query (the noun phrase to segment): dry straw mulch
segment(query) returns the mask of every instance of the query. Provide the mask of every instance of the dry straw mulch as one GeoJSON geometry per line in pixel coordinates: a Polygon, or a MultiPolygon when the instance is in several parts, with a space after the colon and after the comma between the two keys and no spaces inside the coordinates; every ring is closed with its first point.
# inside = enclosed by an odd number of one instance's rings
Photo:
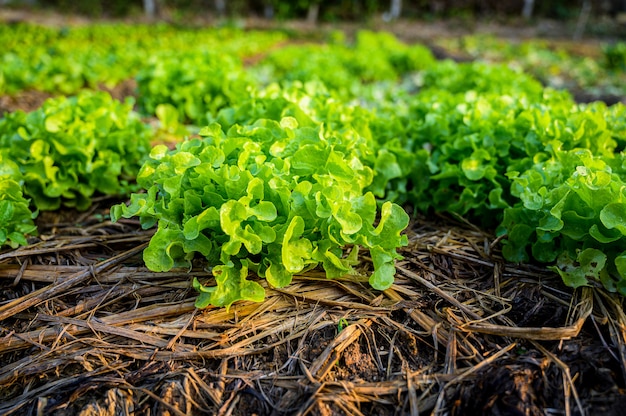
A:
{"type": "Polygon", "coordinates": [[[212,278],[201,261],[192,269],[155,274],[142,265],[141,254],[153,231],[142,231],[134,220],[111,224],[97,212],[41,217],[41,237],[25,248],[0,252],[0,415],[178,415],[201,414],[230,415],[464,415],[625,414],[626,324],[622,299],[599,288],[568,289],[546,268],[508,264],[498,255],[499,240],[467,224],[439,218],[417,218],[408,231],[409,241],[392,288],[380,293],[366,285],[371,261],[363,254],[358,276],[328,281],[318,269],[296,277],[290,286],[280,289],[266,287],[267,297],[263,303],[236,303],[230,308],[194,309],[195,292],[190,285],[193,275],[206,282],[212,278]]]}

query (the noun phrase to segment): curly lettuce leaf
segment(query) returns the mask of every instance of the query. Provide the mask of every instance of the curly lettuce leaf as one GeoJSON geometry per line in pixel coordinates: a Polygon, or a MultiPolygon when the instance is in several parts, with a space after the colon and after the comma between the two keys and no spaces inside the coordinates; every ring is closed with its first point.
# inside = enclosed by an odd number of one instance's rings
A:
{"type": "Polygon", "coordinates": [[[104,92],[84,92],[72,98],[61,97],[48,99],[41,108],[28,114],[18,111],[0,120],[0,149],[6,149],[7,157],[16,162],[23,177],[24,191],[32,200],[38,210],[56,210],[62,205],[84,210],[90,206],[92,197],[95,193],[115,195],[127,192],[129,181],[134,179],[149,150],[149,130],[132,110],[132,102],[120,103],[104,92]]]}
{"type": "Polygon", "coordinates": [[[153,270],[167,270],[179,266],[188,266],[196,253],[208,259],[215,278],[215,286],[196,285],[200,293],[197,305],[227,306],[239,300],[258,300],[264,297],[262,287],[247,277],[252,271],[273,286],[282,287],[290,283],[294,275],[321,264],[330,279],[352,273],[359,246],[369,250],[374,259],[373,287],[384,289],[391,285],[395,272],[393,263],[399,256],[395,249],[408,243],[401,233],[408,224],[408,214],[396,204],[384,202],[379,213],[375,197],[364,189],[373,181],[373,169],[360,161],[359,156],[363,149],[355,140],[358,136],[325,131],[320,127],[300,126],[295,118],[287,117],[278,121],[263,119],[251,124],[231,126],[226,133],[216,123],[201,131],[202,138],[186,140],[170,151],[162,147],[155,148],[138,175],[138,182],[147,188],[147,193],[132,195],[130,204],[112,207],[112,219],[138,215],[144,222],[158,224],[158,229],[144,253],[145,264],[153,270]]]}
{"type": "Polygon", "coordinates": [[[24,197],[22,190],[21,175],[19,171],[19,167],[14,163],[6,158],[2,151],[0,153],[0,247],[7,245],[12,248],[16,248],[21,245],[28,245],[27,236],[37,234],[37,229],[34,220],[39,212],[33,212],[30,208],[30,200],[24,197]]]}

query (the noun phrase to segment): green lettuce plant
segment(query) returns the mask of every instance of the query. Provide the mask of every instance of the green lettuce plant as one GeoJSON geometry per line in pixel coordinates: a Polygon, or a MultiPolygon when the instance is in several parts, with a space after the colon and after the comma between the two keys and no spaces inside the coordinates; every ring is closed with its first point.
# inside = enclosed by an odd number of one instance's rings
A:
{"type": "Polygon", "coordinates": [[[290,283],[293,275],[321,264],[329,278],[352,273],[359,247],[368,249],[375,267],[368,282],[376,289],[386,289],[392,284],[395,272],[394,260],[400,257],[395,249],[407,243],[406,236],[400,234],[408,224],[408,214],[399,206],[390,202],[383,202],[379,210],[374,194],[363,191],[371,182],[375,172],[358,158],[359,150],[368,145],[352,136],[325,132],[323,126],[301,127],[294,117],[284,117],[280,121],[261,119],[249,125],[235,125],[226,132],[216,123],[202,130],[200,139],[189,139],[170,152],[163,146],[156,146],[136,179],[148,192],[131,195],[130,205],[115,205],[111,211],[112,218],[139,216],[143,227],[159,226],[144,254],[145,263],[152,270],[168,270],[176,266],[189,266],[197,252],[209,261],[216,283],[208,287],[194,282],[200,293],[196,303],[197,307],[228,306],[240,299],[259,301],[264,298],[264,289],[256,282],[247,278],[251,270],[275,287],[282,287],[290,283]]]}
{"type": "Polygon", "coordinates": [[[29,207],[29,200],[25,198],[22,191],[21,174],[17,165],[9,160],[4,151],[0,151],[0,247],[7,245],[13,248],[27,244],[26,235],[36,235],[36,227],[33,221],[37,214],[36,212],[32,212],[29,207]]]}
{"type": "Polygon", "coordinates": [[[576,287],[600,282],[608,289],[626,295],[626,156],[622,153],[614,157],[596,156],[588,149],[561,150],[561,142],[551,142],[552,155],[521,174],[512,171],[512,193],[520,198],[521,202],[505,210],[500,232],[508,234],[503,249],[504,256],[511,261],[528,261],[530,255],[538,261],[557,264],[554,268],[569,286],[576,287]]]}
{"type": "Polygon", "coordinates": [[[180,112],[180,121],[203,126],[221,109],[246,98],[254,84],[253,80],[244,72],[241,61],[234,56],[215,52],[194,51],[185,53],[162,53],[150,59],[138,73],[137,78],[139,96],[138,103],[144,113],[155,114],[158,106],[164,104],[170,104],[180,112]]]}
{"type": "Polygon", "coordinates": [[[435,60],[429,49],[421,45],[406,45],[389,33],[381,32],[359,31],[354,45],[348,45],[343,42],[324,44],[314,44],[286,46],[270,53],[261,63],[271,75],[270,79],[283,83],[297,81],[303,82],[316,81],[321,82],[336,95],[343,99],[360,98],[364,92],[364,85],[382,81],[397,82],[406,74],[417,72],[435,66],[435,60]],[[372,51],[376,51],[376,57],[372,60],[372,51]]]}
{"type": "Polygon", "coordinates": [[[206,51],[218,54],[241,57],[258,54],[285,38],[283,33],[276,31],[246,31],[230,28],[183,29],[165,24],[153,24],[145,25],[114,23],[85,25],[78,27],[62,27],[56,28],[20,23],[0,26],[0,94],[13,94],[30,89],[52,93],[75,94],[84,88],[97,88],[102,85],[111,88],[126,80],[132,79],[143,69],[150,65],[153,59],[162,55],[166,60],[174,54],[201,55],[206,51]]]}
{"type": "Polygon", "coordinates": [[[62,205],[83,210],[91,206],[91,198],[94,193],[117,195],[128,192],[129,181],[133,181],[150,148],[150,131],[132,111],[132,100],[122,103],[112,99],[107,93],[85,91],[72,98],[59,97],[47,100],[40,109],[29,113],[18,111],[6,115],[5,119],[0,119],[0,146],[6,157],[15,162],[21,172],[24,192],[31,199],[38,210],[55,210],[62,205]]]}

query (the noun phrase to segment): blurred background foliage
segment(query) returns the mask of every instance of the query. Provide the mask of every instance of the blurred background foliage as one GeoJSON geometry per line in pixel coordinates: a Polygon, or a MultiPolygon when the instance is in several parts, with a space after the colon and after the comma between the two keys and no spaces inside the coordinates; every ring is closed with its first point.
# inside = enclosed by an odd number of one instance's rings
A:
{"type": "Polygon", "coordinates": [[[433,0],[288,0],[0,0],[0,6],[15,5],[27,5],[45,8],[53,8],[61,12],[78,13],[94,17],[118,17],[135,16],[145,14],[153,18],[202,14],[223,17],[261,17],[279,19],[306,19],[312,21],[362,21],[378,16],[388,19],[399,17],[425,19],[459,17],[463,18],[506,17],[524,16],[528,18],[577,19],[583,12],[594,16],[623,17],[626,12],[626,0],[433,0]]]}

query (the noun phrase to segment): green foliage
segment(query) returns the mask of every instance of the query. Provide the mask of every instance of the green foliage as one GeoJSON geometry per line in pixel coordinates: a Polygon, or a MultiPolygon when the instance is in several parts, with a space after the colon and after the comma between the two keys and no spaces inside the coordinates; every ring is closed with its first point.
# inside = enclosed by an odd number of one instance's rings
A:
{"type": "Polygon", "coordinates": [[[623,42],[604,45],[602,59],[577,53],[576,45],[568,49],[548,45],[545,41],[533,40],[514,42],[483,35],[474,35],[440,41],[440,45],[453,52],[469,55],[476,60],[489,63],[501,63],[513,68],[520,69],[542,81],[543,84],[557,89],[583,90],[594,96],[611,95],[626,95],[626,72],[624,68],[625,47],[623,42]]]}
{"type": "Polygon", "coordinates": [[[529,96],[532,101],[540,100],[543,93],[543,87],[536,79],[518,70],[512,69],[504,65],[490,64],[480,62],[462,63],[458,64],[452,61],[444,61],[424,72],[422,87],[427,90],[442,90],[448,93],[464,93],[468,92],[512,95],[518,93],[529,96]]]}
{"type": "MultiPolygon", "coordinates": [[[[30,89],[55,93],[74,94],[84,88],[96,88],[103,84],[110,88],[125,80],[133,78],[146,64],[155,65],[161,55],[165,61],[171,60],[173,54],[182,54],[196,61],[209,54],[231,56],[231,60],[259,53],[286,37],[278,32],[245,32],[231,28],[213,29],[178,29],[164,24],[150,25],[105,24],[80,27],[53,28],[19,24],[15,25],[0,25],[0,42],[3,46],[0,52],[0,94],[14,94],[20,91],[30,89]]],[[[210,74],[204,74],[208,79],[210,74]]]]}
{"type": "Polygon", "coordinates": [[[626,253],[626,156],[622,153],[615,156],[601,156],[586,148],[564,149],[564,145],[555,139],[549,144],[550,154],[522,174],[512,173],[512,191],[522,202],[506,210],[500,230],[509,234],[502,252],[509,259],[515,261],[527,261],[530,255],[541,262],[557,262],[555,269],[562,277],[565,283],[574,287],[588,284],[595,280],[614,292],[618,288],[626,296],[626,273],[621,262],[626,253]]]}
{"type": "Polygon", "coordinates": [[[508,260],[518,262],[533,260],[555,264],[565,283],[574,287],[599,281],[610,290],[626,293],[626,279],[624,263],[626,244],[624,238],[626,165],[623,151],[626,146],[626,107],[620,104],[608,108],[603,103],[575,104],[569,94],[542,88],[536,81],[506,68],[487,65],[483,63],[461,64],[446,62],[425,71],[418,80],[421,90],[416,96],[396,96],[393,106],[378,106],[376,117],[369,117],[369,129],[380,145],[379,155],[387,156],[376,168],[379,179],[388,174],[385,196],[399,202],[409,202],[422,211],[432,210],[457,214],[505,235],[503,253],[508,260]],[[599,263],[596,250],[604,256],[599,263]]]}
{"type": "Polygon", "coordinates": [[[380,290],[392,285],[398,248],[405,244],[408,216],[398,204],[410,204],[418,210],[453,213],[503,234],[503,255],[511,262],[537,261],[547,263],[572,287],[597,284],[626,295],[626,108],[622,105],[576,104],[568,93],[547,88],[523,70],[554,86],[620,87],[620,47],[605,51],[607,71],[601,64],[535,43],[523,43],[502,48],[491,38],[464,38],[462,47],[476,55],[487,45],[495,46],[487,58],[505,64],[436,62],[426,47],[405,45],[387,33],[359,32],[351,46],[341,36],[331,43],[284,46],[245,68],[241,61],[284,38],[277,33],[249,34],[231,29],[174,31],[167,26],[139,27],[114,26],[60,31],[19,26],[0,29],[5,48],[0,55],[0,92],[13,92],[36,85],[43,90],[68,92],[137,75],[140,109],[159,118],[161,133],[169,137],[202,130],[201,135],[179,143],[175,150],[155,146],[142,166],[148,147],[147,131],[127,103],[115,103],[108,95],[83,93],[73,99],[53,99],[31,114],[16,112],[0,121],[0,225],[0,243],[15,247],[35,232],[28,198],[36,209],[54,209],[62,205],[86,209],[94,192],[124,193],[135,176],[144,193],[131,194],[130,204],[112,207],[112,218],[139,216],[142,226],[158,228],[143,256],[147,266],[156,271],[188,265],[197,254],[207,259],[216,281],[210,285],[194,280],[198,307],[229,305],[238,300],[263,300],[263,286],[248,277],[252,272],[276,288],[289,284],[293,275],[321,265],[330,279],[352,273],[360,249],[368,251],[373,263],[369,284],[380,290]],[[20,34],[31,49],[22,47],[13,35],[20,34]]]}
{"type": "Polygon", "coordinates": [[[249,270],[266,279],[271,286],[282,287],[289,284],[293,275],[320,264],[330,279],[351,273],[358,247],[369,249],[375,268],[369,283],[378,290],[391,286],[395,273],[394,260],[399,258],[396,248],[407,243],[401,232],[408,224],[408,216],[401,207],[386,201],[379,212],[374,194],[364,191],[374,176],[372,169],[361,162],[358,154],[367,151],[367,143],[353,135],[327,132],[320,126],[300,126],[295,118],[285,117],[280,120],[260,119],[246,125],[233,125],[225,134],[219,124],[213,124],[201,131],[202,139],[189,139],[170,152],[163,146],[156,146],[136,179],[148,193],[132,195],[130,204],[112,207],[112,218],[139,216],[145,228],[158,223],[158,229],[144,253],[145,264],[153,270],[168,270],[176,266],[187,266],[197,252],[209,259],[216,281],[216,286],[205,287],[196,282],[195,286],[201,291],[196,306],[227,306],[240,299],[260,301],[265,296],[259,283],[247,280],[249,270]]]}
{"type": "Polygon", "coordinates": [[[25,198],[22,191],[21,174],[18,166],[14,163],[10,161],[4,151],[0,151],[0,247],[7,245],[13,248],[27,244],[26,235],[32,235],[36,234],[36,227],[33,221],[36,214],[30,211],[29,204],[29,200],[25,198]]]}
{"type": "Polygon", "coordinates": [[[128,191],[128,182],[134,178],[149,150],[149,131],[132,111],[132,101],[121,103],[112,99],[108,94],[84,92],[73,98],[55,98],[47,100],[40,109],[28,114],[21,111],[9,114],[4,119],[0,119],[0,146],[6,157],[15,162],[21,172],[25,191],[39,210],[54,210],[63,205],[83,210],[90,206],[92,196],[96,191],[105,194],[121,194],[128,191]]]}
{"type": "Polygon", "coordinates": [[[605,67],[611,70],[618,71],[626,72],[626,42],[618,42],[613,44],[607,45],[603,48],[603,53],[605,61],[604,63],[605,67]]]}
{"type": "Polygon", "coordinates": [[[402,75],[428,68],[434,65],[434,58],[429,50],[421,45],[408,46],[402,43],[390,34],[359,31],[356,42],[352,47],[340,43],[301,45],[288,46],[270,53],[262,63],[269,68],[271,74],[270,79],[277,80],[306,82],[311,81],[319,81],[345,99],[361,95],[363,83],[368,83],[387,80],[398,81],[402,75]],[[374,60],[372,56],[374,50],[376,55],[374,60]]]}
{"type": "MultiPolygon", "coordinates": [[[[525,122],[526,118],[541,114],[553,103],[560,102],[564,107],[573,106],[569,96],[543,90],[536,81],[504,68],[495,69],[483,64],[457,64],[447,62],[424,72],[422,90],[418,95],[405,97],[405,108],[396,99],[393,106],[377,111],[387,116],[374,118],[370,124],[372,134],[387,153],[379,164],[381,173],[385,171],[390,183],[385,184],[387,197],[414,204],[418,209],[457,213],[489,227],[495,227],[501,217],[502,209],[515,202],[509,191],[510,181],[506,176],[507,170],[530,166],[532,154],[537,151],[546,126],[535,126],[525,122]]],[[[382,189],[376,193],[382,197],[382,189]]]]}
{"type": "Polygon", "coordinates": [[[184,115],[180,121],[193,123],[197,125],[204,125],[208,123],[208,116],[216,114],[219,110],[245,98],[249,94],[248,90],[252,85],[252,81],[246,75],[239,60],[231,56],[217,53],[191,53],[187,54],[174,53],[167,55],[162,54],[149,60],[137,76],[139,95],[138,103],[143,111],[154,115],[159,104],[170,104],[177,108],[181,109],[184,115]]]}
{"type": "MultiPolygon", "coordinates": [[[[307,103],[297,108],[305,113],[301,120],[319,120],[337,130],[348,129],[372,140],[374,152],[363,152],[359,158],[376,172],[368,188],[376,197],[414,205],[419,209],[454,213],[506,234],[502,253],[511,261],[536,261],[556,263],[565,283],[572,286],[600,282],[611,290],[624,290],[625,248],[620,232],[623,204],[624,163],[620,153],[626,146],[625,111],[622,105],[607,107],[601,103],[577,106],[568,93],[546,89],[534,79],[507,67],[480,63],[458,64],[448,61],[425,68],[419,76],[406,78],[399,87],[388,83],[373,83],[367,88],[349,72],[347,65],[337,68],[345,85],[356,85],[348,93],[316,74],[312,64],[306,75],[294,79],[318,81],[304,84],[298,95],[297,84],[284,84],[282,104],[258,99],[238,109],[228,109],[221,113],[224,119],[243,122],[245,114],[271,111],[277,115],[284,111],[296,114],[292,103],[307,103]],[[359,96],[358,103],[347,104],[345,98],[359,96]],[[596,262],[596,251],[600,251],[605,257],[603,262],[596,262]],[[581,193],[586,195],[588,208],[579,201],[581,193]],[[582,171],[600,179],[582,179],[582,171]],[[582,260],[588,263],[574,271],[568,265],[580,266],[582,260]],[[403,87],[407,91],[418,89],[418,94],[404,94],[403,87]]],[[[309,66],[310,62],[293,61],[287,76],[309,66]]],[[[344,54],[345,50],[327,49],[323,59],[336,63],[333,53],[344,54]]]]}

